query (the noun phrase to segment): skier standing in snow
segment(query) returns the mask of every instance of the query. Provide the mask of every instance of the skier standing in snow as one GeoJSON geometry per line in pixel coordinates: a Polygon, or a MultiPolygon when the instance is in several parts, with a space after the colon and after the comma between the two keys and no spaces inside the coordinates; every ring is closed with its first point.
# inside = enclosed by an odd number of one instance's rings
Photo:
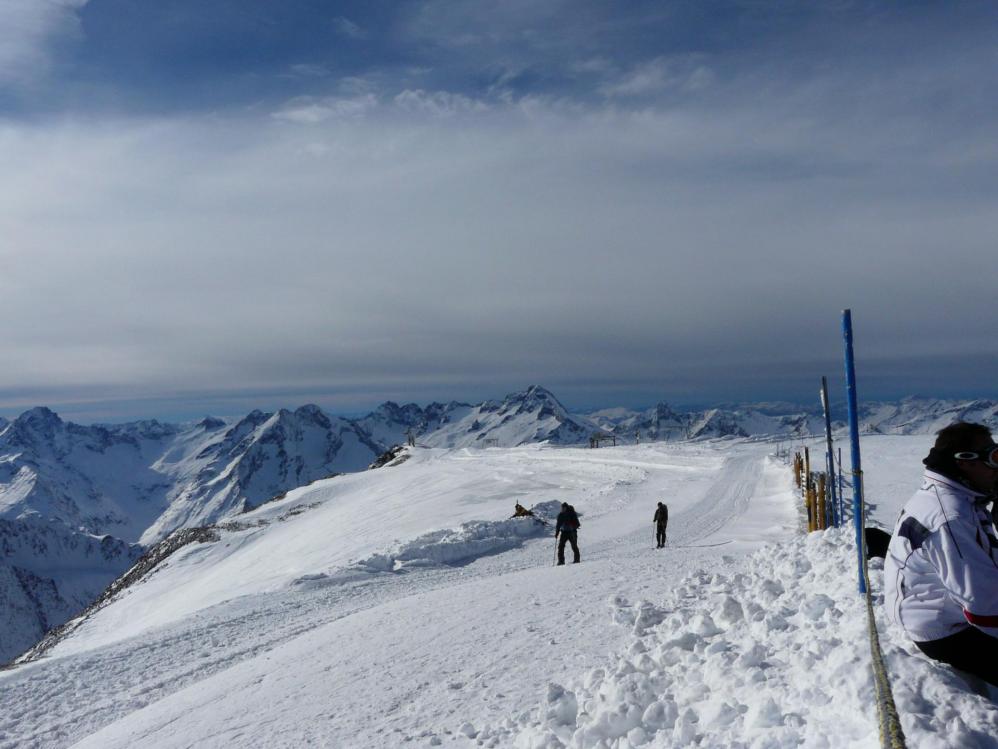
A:
{"type": "Polygon", "coordinates": [[[666,542],[666,535],[668,520],[668,507],[662,502],[658,502],[658,506],[655,513],[653,520],[656,524],[656,528],[657,548],[663,548],[666,542]]]}
{"type": "Polygon", "coordinates": [[[992,500],[998,478],[998,447],[986,425],[959,422],[940,430],[933,448],[923,462],[926,467],[921,487],[902,509],[890,541],[884,567],[885,606],[889,617],[902,626],[923,654],[998,685],[998,543],[986,504],[992,500]]]}
{"type": "Polygon", "coordinates": [[[565,565],[564,555],[566,543],[570,543],[572,548],[574,558],[573,563],[580,563],[580,554],[577,541],[577,531],[581,525],[574,507],[564,501],[561,506],[561,511],[557,517],[555,535],[556,539],[560,536],[558,546],[557,565],[565,565]]]}

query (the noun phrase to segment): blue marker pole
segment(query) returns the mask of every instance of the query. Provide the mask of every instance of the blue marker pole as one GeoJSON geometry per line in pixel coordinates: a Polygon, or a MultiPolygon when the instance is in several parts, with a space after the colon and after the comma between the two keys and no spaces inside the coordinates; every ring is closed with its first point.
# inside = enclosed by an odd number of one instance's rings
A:
{"type": "Polygon", "coordinates": [[[858,561],[859,594],[866,594],[865,565],[864,507],[859,439],[857,403],[854,360],[851,309],[843,310],[842,324],[845,346],[845,363],[847,386],[848,413],[851,448],[853,495],[853,511],[858,561]]]}

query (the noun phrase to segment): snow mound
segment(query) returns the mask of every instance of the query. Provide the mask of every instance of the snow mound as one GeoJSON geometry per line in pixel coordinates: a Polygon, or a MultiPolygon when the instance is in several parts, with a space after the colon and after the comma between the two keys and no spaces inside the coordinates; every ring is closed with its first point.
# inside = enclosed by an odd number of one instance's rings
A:
{"type": "MultiPolygon", "coordinates": [[[[594,747],[685,746],[716,747],[878,746],[877,727],[864,598],[855,592],[855,550],[850,544],[851,531],[835,529],[765,548],[744,560],[744,571],[730,575],[699,573],[681,584],[658,605],[644,600],[633,605],[620,595],[610,598],[611,621],[632,629],[628,646],[605,668],[594,668],[570,685],[550,684],[539,706],[497,726],[485,726],[476,736],[480,746],[551,747],[594,747]]],[[[961,677],[892,641],[904,633],[886,630],[882,620],[878,625],[891,668],[904,728],[911,746],[988,746],[998,715],[997,705],[964,689],[936,690],[931,701],[919,695],[919,686],[940,677],[958,683],[961,677]]],[[[873,569],[875,585],[883,580],[873,569]]]]}
{"type": "Polygon", "coordinates": [[[309,588],[362,580],[372,575],[404,572],[418,568],[463,565],[485,556],[502,553],[522,545],[525,541],[553,534],[553,519],[561,507],[558,501],[542,502],[532,508],[535,517],[515,517],[498,521],[473,521],[464,523],[456,528],[431,531],[406,542],[398,542],[390,549],[353,562],[346,567],[328,574],[323,573],[306,575],[293,581],[293,586],[309,588]]]}

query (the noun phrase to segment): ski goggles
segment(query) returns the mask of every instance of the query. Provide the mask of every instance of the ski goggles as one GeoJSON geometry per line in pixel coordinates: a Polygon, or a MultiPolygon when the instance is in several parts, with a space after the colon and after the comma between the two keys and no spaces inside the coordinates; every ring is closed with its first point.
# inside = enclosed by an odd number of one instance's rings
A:
{"type": "Polygon", "coordinates": [[[998,469],[998,444],[993,444],[988,447],[974,451],[963,451],[954,453],[953,457],[958,460],[977,461],[981,461],[992,468],[998,469]]]}

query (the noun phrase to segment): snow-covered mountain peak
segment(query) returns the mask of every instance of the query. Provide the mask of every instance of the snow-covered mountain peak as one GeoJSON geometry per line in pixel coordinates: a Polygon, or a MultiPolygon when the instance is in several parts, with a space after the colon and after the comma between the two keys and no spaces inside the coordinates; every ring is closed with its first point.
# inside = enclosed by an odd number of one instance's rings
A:
{"type": "Polygon", "coordinates": [[[525,390],[507,395],[501,402],[486,401],[476,406],[450,404],[440,420],[438,428],[423,438],[419,444],[444,447],[489,446],[512,446],[535,442],[549,441],[555,444],[584,444],[596,427],[585,418],[571,415],[549,390],[535,385],[525,390]]]}
{"type": "Polygon", "coordinates": [[[22,413],[2,433],[2,446],[20,449],[37,450],[47,454],[61,451],[66,440],[67,424],[62,421],[56,413],[45,407],[36,407],[22,413]]]}
{"type": "Polygon", "coordinates": [[[524,391],[507,395],[502,404],[501,409],[508,409],[515,408],[518,413],[536,412],[539,418],[550,416],[568,417],[568,413],[566,409],[550,391],[543,387],[536,385],[531,385],[524,391]]]}
{"type": "Polygon", "coordinates": [[[18,422],[35,426],[52,424],[57,425],[63,423],[59,416],[53,411],[47,407],[42,406],[38,406],[23,412],[17,419],[18,422]]]}
{"type": "Polygon", "coordinates": [[[64,427],[64,421],[53,411],[46,407],[36,407],[22,413],[16,418],[13,424],[22,434],[31,433],[46,436],[50,436],[64,427]]]}
{"type": "Polygon", "coordinates": [[[258,409],[254,409],[236,424],[238,425],[236,426],[244,424],[255,426],[259,426],[272,416],[272,414],[264,412],[258,409]]]}
{"type": "MultiPolygon", "coordinates": [[[[425,412],[415,403],[400,405],[392,401],[385,401],[370,415],[383,419],[385,423],[392,423],[407,425],[413,427],[420,425],[425,419],[425,412]]],[[[427,412],[435,406],[442,408],[441,404],[431,404],[426,408],[427,412]]]]}
{"type": "Polygon", "coordinates": [[[282,408],[272,414],[260,424],[251,439],[258,440],[272,441],[275,437],[267,435],[274,433],[279,433],[281,438],[291,437],[297,440],[301,440],[301,433],[303,429],[317,428],[323,430],[330,430],[332,426],[329,416],[314,404],[309,404],[293,410],[282,408]]]}
{"type": "Polygon", "coordinates": [[[173,437],[181,431],[180,426],[160,422],[155,419],[137,421],[119,425],[95,425],[95,428],[100,428],[110,433],[129,437],[136,440],[162,440],[169,437],[173,437]]]}
{"type": "Polygon", "coordinates": [[[661,418],[678,418],[678,415],[667,402],[661,401],[655,407],[656,415],[661,418]]]}
{"type": "Polygon", "coordinates": [[[228,424],[224,420],[209,416],[207,416],[195,425],[195,426],[205,431],[213,431],[224,427],[228,424]]]}
{"type": "Polygon", "coordinates": [[[307,404],[300,407],[294,411],[294,417],[298,420],[313,423],[326,429],[330,428],[332,423],[328,415],[318,406],[314,404],[307,404]]]}

